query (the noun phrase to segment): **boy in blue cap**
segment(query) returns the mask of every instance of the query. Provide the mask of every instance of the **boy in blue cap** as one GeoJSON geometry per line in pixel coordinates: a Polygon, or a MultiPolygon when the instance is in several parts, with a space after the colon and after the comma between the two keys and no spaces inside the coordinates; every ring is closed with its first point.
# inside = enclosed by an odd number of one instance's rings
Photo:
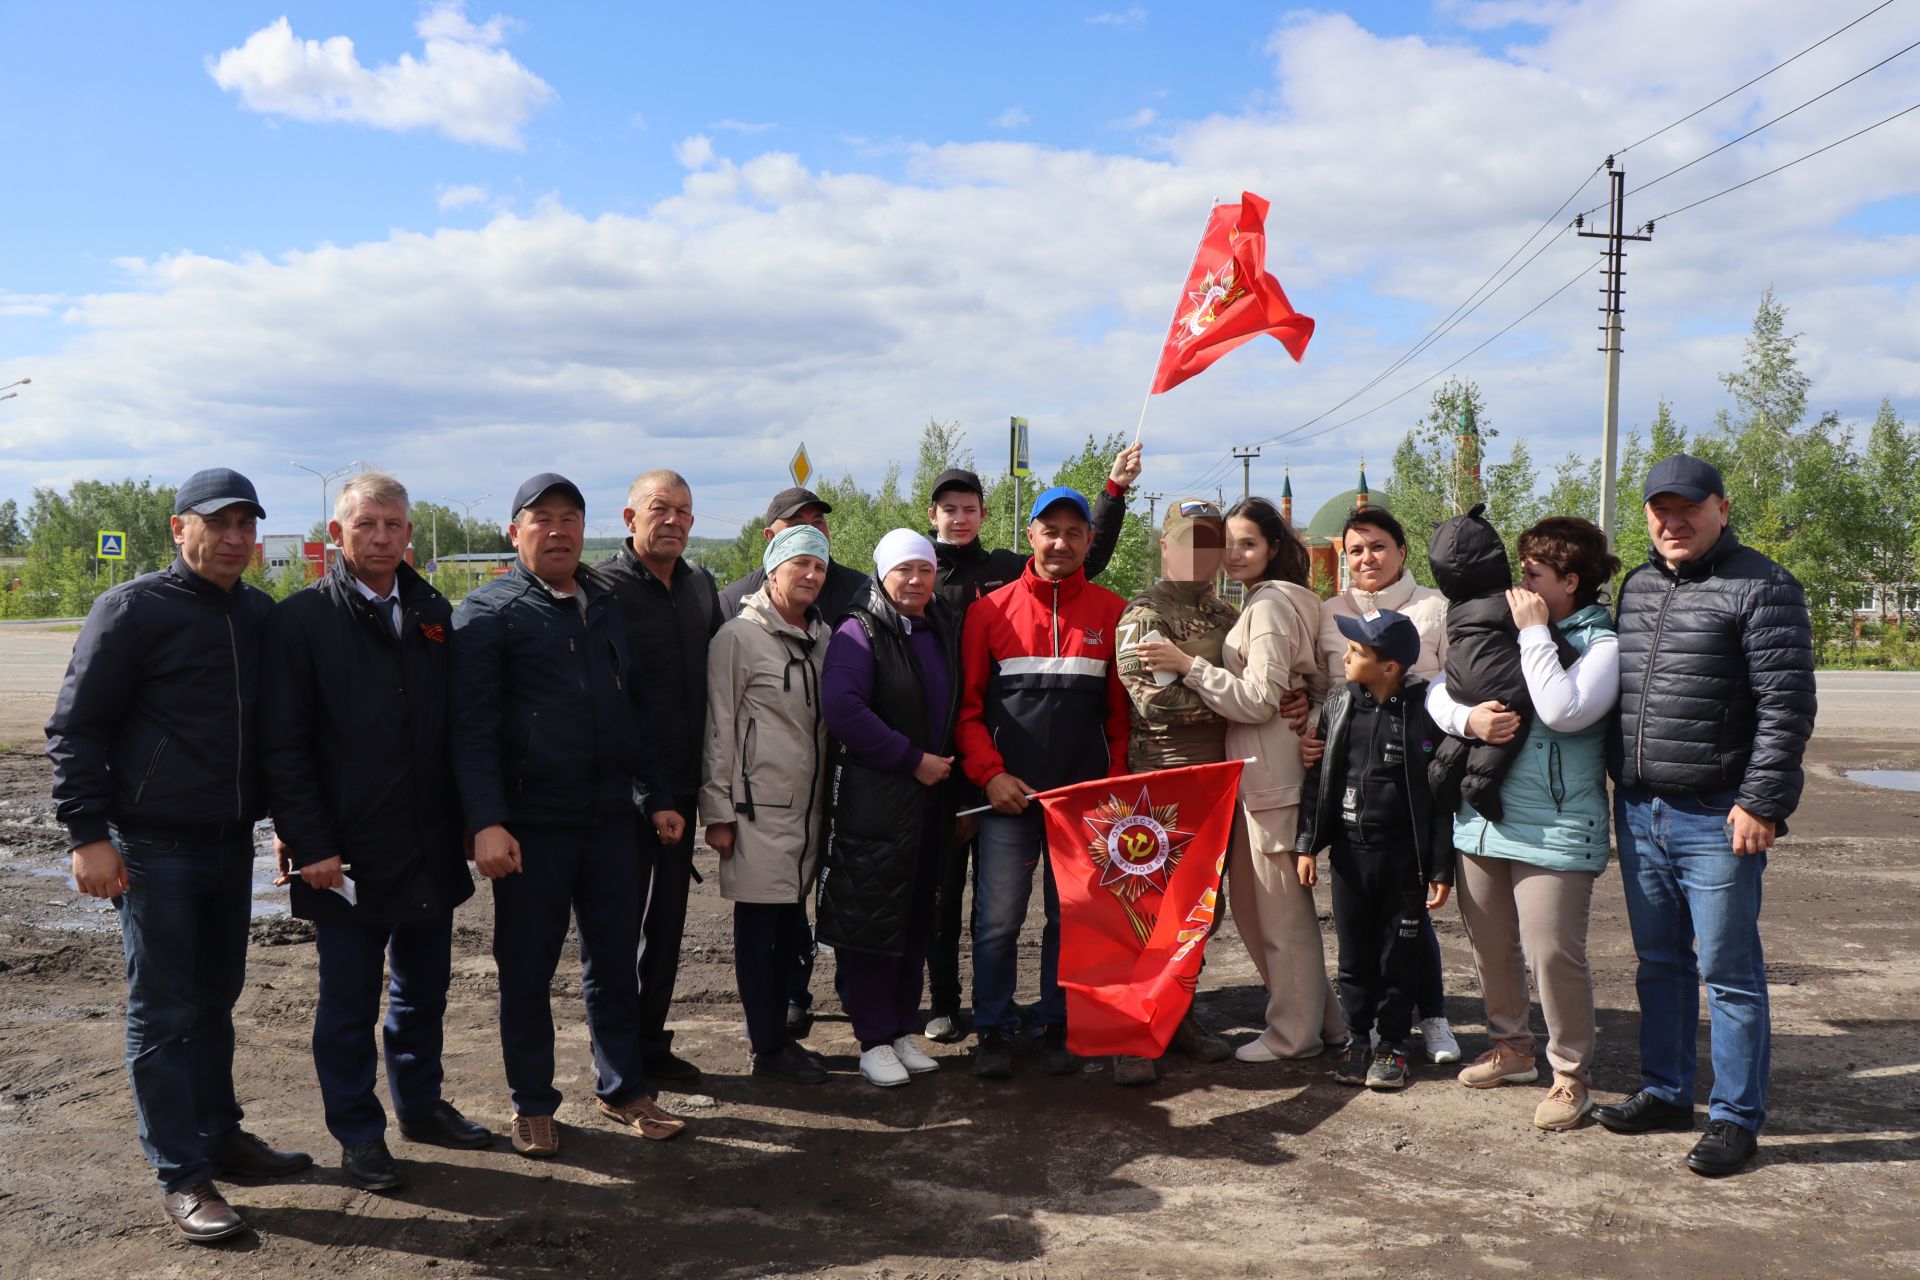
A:
{"type": "Polygon", "coordinates": [[[1316,883],[1315,852],[1330,846],[1334,923],[1338,946],[1338,992],[1349,1036],[1334,1072],[1337,1081],[1380,1089],[1401,1089],[1409,1082],[1406,1041],[1411,1030],[1423,910],[1444,905],[1453,878],[1450,812],[1434,804],[1425,772],[1441,735],[1425,709],[1426,681],[1407,672],[1420,653],[1420,637],[1412,620],[1389,609],[1336,620],[1348,643],[1344,658],[1345,686],[1326,700],[1316,734],[1326,743],[1324,753],[1303,780],[1298,875],[1304,885],[1316,883]],[[1378,1050],[1369,1046],[1373,1032],[1378,1032],[1378,1050]]]}

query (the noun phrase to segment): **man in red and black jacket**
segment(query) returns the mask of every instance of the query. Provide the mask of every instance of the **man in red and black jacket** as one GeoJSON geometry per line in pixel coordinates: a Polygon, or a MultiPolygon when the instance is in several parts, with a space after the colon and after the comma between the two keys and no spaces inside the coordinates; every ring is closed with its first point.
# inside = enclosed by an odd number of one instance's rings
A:
{"type": "MultiPolygon", "coordinates": [[[[1012,1002],[1017,976],[1017,939],[1026,915],[1035,864],[1045,862],[1046,843],[1041,811],[1028,798],[1031,793],[1126,772],[1129,704],[1115,662],[1116,629],[1125,601],[1086,580],[1082,567],[1092,540],[1092,513],[1083,495],[1060,486],[1038,495],[1026,534],[1035,554],[1020,577],[972,606],[962,635],[963,685],[957,739],[965,773],[994,807],[981,821],[975,881],[974,944],[975,1075],[1002,1079],[1012,1074],[1011,1038],[1020,1020],[1012,1002]]],[[[1038,1007],[1040,1061],[1049,1074],[1066,1074],[1077,1065],[1065,1045],[1065,998],[1058,984],[1059,899],[1050,867],[1043,867],[1045,914],[1038,1007]]]]}

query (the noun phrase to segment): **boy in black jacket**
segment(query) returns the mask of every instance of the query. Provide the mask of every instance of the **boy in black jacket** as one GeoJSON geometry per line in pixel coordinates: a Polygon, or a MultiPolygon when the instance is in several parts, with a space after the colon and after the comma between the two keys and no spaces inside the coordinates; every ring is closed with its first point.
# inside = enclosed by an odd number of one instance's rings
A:
{"type": "Polygon", "coordinates": [[[1334,922],[1338,943],[1338,990],[1350,1038],[1335,1070],[1336,1081],[1395,1090],[1408,1084],[1407,1039],[1411,1030],[1422,912],[1445,904],[1453,877],[1452,813],[1433,805],[1425,768],[1441,736],[1425,709],[1426,681],[1405,674],[1420,652],[1420,636],[1410,618],[1385,609],[1359,618],[1339,617],[1338,626],[1349,642],[1344,662],[1348,683],[1323,706],[1317,735],[1326,743],[1324,754],[1303,781],[1298,873],[1303,885],[1316,883],[1315,852],[1330,845],[1334,922]],[[1378,1032],[1378,1050],[1370,1051],[1371,1033],[1378,1032]]]}

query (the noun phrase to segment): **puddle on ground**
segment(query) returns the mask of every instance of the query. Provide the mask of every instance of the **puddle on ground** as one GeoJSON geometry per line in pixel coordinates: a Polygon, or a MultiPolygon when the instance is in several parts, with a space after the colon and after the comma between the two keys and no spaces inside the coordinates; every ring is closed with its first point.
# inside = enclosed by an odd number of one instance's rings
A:
{"type": "MultiPolygon", "coordinates": [[[[68,922],[47,921],[45,926],[55,928],[118,928],[117,912],[109,903],[80,894],[73,887],[70,869],[59,866],[28,866],[20,869],[33,876],[60,883],[75,895],[72,905],[85,915],[82,919],[68,922]]],[[[289,912],[288,889],[284,886],[274,886],[272,882],[278,874],[276,860],[270,851],[256,856],[253,864],[251,918],[255,920],[287,916],[289,912]]]]}
{"type": "Polygon", "coordinates": [[[1920,771],[1908,770],[1849,770],[1843,775],[1851,781],[1878,788],[1920,792],[1920,771]]]}

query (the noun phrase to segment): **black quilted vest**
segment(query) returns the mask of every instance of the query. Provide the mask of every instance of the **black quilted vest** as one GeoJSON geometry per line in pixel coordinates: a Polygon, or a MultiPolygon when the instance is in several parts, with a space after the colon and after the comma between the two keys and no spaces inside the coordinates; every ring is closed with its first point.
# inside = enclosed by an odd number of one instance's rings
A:
{"type": "MultiPolygon", "coordinates": [[[[817,888],[816,929],[818,939],[834,947],[897,956],[905,951],[916,876],[936,874],[940,848],[922,848],[923,816],[928,789],[913,776],[864,765],[837,741],[831,744],[827,840],[817,888]]],[[[952,610],[936,597],[925,616],[939,640],[950,670],[946,734],[932,742],[921,671],[897,614],[876,584],[869,597],[847,615],[863,627],[875,657],[871,707],[881,720],[928,753],[950,755],[960,683],[957,627],[952,610]]],[[[935,802],[945,805],[951,788],[943,784],[935,802]]],[[[952,824],[938,823],[944,840],[952,824]]]]}

